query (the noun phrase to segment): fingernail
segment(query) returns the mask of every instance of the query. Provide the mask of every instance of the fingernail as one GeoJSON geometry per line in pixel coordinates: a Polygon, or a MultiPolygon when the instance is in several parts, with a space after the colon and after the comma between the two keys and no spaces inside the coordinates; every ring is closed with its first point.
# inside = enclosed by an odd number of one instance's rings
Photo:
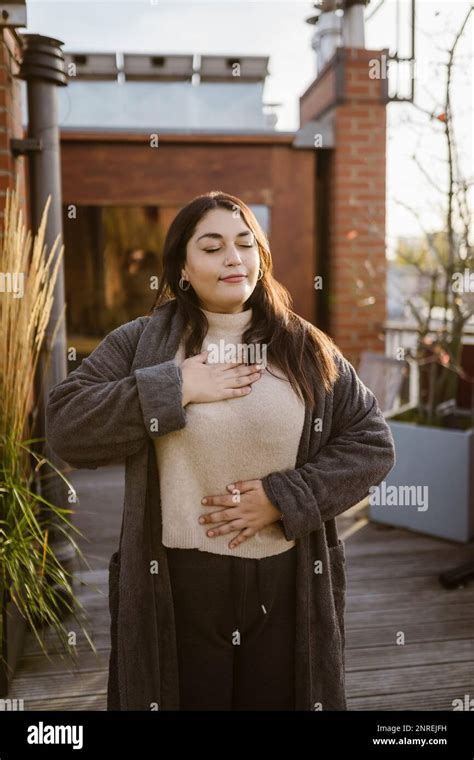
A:
{"type": "Polygon", "coordinates": [[[201,501],[202,504],[206,504],[207,503],[207,499],[205,498],[204,497],[201,501]]]}

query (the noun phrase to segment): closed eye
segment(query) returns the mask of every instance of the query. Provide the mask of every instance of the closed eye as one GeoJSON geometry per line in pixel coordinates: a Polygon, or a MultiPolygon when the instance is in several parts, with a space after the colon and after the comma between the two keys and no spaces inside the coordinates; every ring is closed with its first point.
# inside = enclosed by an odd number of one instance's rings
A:
{"type": "MultiPolygon", "coordinates": [[[[250,248],[254,247],[253,246],[253,244],[245,245],[247,244],[239,244],[239,247],[250,248]]],[[[208,252],[212,252],[220,250],[219,246],[218,248],[208,249],[204,249],[204,251],[208,252]]]]}

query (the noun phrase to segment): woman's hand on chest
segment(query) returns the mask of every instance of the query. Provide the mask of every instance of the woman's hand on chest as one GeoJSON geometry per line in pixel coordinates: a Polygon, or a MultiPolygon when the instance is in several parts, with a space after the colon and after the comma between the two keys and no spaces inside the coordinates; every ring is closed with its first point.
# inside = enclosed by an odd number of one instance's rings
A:
{"type": "Polygon", "coordinates": [[[205,363],[208,355],[207,350],[183,361],[181,365],[182,379],[182,401],[184,407],[189,403],[206,403],[239,397],[245,395],[251,391],[252,384],[261,377],[262,366],[255,364],[246,365],[242,362],[229,362],[221,364],[205,363]]]}

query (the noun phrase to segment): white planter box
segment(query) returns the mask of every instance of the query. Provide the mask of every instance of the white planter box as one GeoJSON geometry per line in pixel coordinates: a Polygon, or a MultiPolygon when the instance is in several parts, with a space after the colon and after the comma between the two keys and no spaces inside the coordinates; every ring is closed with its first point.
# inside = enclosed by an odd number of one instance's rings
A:
{"type": "Polygon", "coordinates": [[[474,536],[474,428],[465,431],[421,426],[411,423],[387,419],[394,438],[396,455],[396,464],[385,480],[369,498],[369,515],[371,520],[390,525],[404,527],[421,533],[466,543],[474,536]]]}

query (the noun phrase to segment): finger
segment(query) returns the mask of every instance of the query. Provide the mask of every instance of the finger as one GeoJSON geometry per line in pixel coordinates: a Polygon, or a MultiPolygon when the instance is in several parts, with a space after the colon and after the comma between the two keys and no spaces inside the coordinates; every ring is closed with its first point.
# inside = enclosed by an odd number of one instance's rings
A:
{"type": "Polygon", "coordinates": [[[235,511],[235,506],[233,510],[216,510],[215,512],[205,515],[200,515],[199,520],[201,524],[221,522],[234,519],[238,516],[235,511]]]}
{"type": "Polygon", "coordinates": [[[222,369],[224,372],[228,372],[230,370],[234,370],[237,368],[246,368],[248,367],[243,360],[239,360],[241,361],[232,361],[226,362],[222,364],[222,369]]]}
{"type": "Polygon", "coordinates": [[[209,349],[205,349],[200,353],[190,358],[200,363],[206,363],[208,357],[209,351],[209,349]]]}
{"type": "Polygon", "coordinates": [[[229,544],[229,548],[232,549],[236,547],[255,534],[254,530],[250,528],[245,528],[234,538],[233,538],[229,544]]]}
{"type": "Polygon", "coordinates": [[[230,521],[223,524],[219,526],[214,526],[206,531],[208,536],[212,538],[217,536],[226,534],[241,529],[246,523],[240,518],[239,519],[230,521]]]}
{"type": "Polygon", "coordinates": [[[228,484],[226,487],[232,492],[237,491],[240,493],[244,493],[253,490],[258,487],[260,480],[249,480],[245,481],[237,481],[232,484],[228,484]]]}
{"type": "Polygon", "coordinates": [[[248,364],[244,364],[236,369],[234,375],[247,375],[263,369],[263,365],[258,363],[248,364]]]}
{"type": "Polygon", "coordinates": [[[263,367],[256,365],[243,365],[236,368],[231,372],[227,372],[223,375],[225,380],[233,383],[240,382],[241,384],[250,378],[260,378],[262,373],[263,367]]]}
{"type": "MultiPolygon", "coordinates": [[[[225,522],[227,523],[222,523],[219,525],[207,526],[206,531],[206,535],[211,538],[215,538],[218,534],[217,532],[220,528],[225,526],[229,524],[229,523],[225,522]]],[[[237,527],[242,527],[241,525],[237,527]]],[[[236,528],[233,529],[236,530],[236,528]]]]}
{"type": "Polygon", "coordinates": [[[225,386],[225,389],[240,388],[248,385],[255,382],[261,378],[261,372],[254,372],[249,374],[243,375],[227,376],[225,382],[229,384],[225,386]]]}
{"type": "Polygon", "coordinates": [[[219,495],[206,496],[201,499],[201,504],[207,507],[211,506],[215,506],[232,507],[233,505],[232,496],[225,494],[217,494],[219,495]]]}
{"type": "Polygon", "coordinates": [[[246,395],[251,392],[252,388],[251,385],[245,385],[238,388],[224,388],[225,395],[221,398],[226,399],[231,399],[245,396],[246,395]]]}

